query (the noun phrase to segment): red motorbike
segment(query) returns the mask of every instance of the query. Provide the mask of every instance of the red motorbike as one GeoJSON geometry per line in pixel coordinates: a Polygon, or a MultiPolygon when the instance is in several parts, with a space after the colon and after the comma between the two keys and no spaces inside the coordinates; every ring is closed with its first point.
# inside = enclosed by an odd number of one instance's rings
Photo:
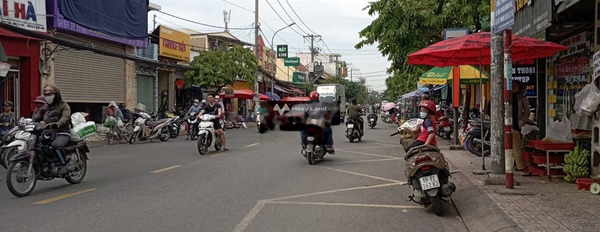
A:
{"type": "Polygon", "coordinates": [[[437,126],[437,135],[445,139],[450,139],[451,134],[453,133],[453,129],[452,120],[446,115],[444,111],[440,105],[437,105],[436,108],[437,110],[434,116],[437,126]]]}

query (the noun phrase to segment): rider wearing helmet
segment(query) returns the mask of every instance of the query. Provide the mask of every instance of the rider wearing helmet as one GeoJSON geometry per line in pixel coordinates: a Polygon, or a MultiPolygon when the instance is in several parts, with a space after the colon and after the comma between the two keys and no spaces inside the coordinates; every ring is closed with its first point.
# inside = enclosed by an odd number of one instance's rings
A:
{"type": "Polygon", "coordinates": [[[407,153],[411,148],[423,145],[428,145],[437,146],[436,139],[436,133],[437,129],[436,124],[434,117],[436,110],[436,106],[434,102],[430,100],[425,100],[420,103],[420,118],[424,120],[420,127],[420,132],[418,136],[416,141],[405,149],[407,153]]]}
{"type": "MultiPolygon", "coordinates": [[[[332,154],[336,152],[333,147],[333,133],[331,127],[331,111],[327,110],[326,112],[316,112],[322,114],[326,121],[325,126],[323,130],[326,142],[326,146],[327,152],[332,154]]],[[[319,93],[316,91],[312,91],[309,95],[311,102],[309,105],[309,109],[323,109],[324,107],[319,101],[319,93]]],[[[302,129],[301,133],[302,145],[304,145],[307,143],[306,138],[306,131],[302,129]]],[[[307,112],[304,119],[306,120],[308,117],[308,112],[307,112]]]]}

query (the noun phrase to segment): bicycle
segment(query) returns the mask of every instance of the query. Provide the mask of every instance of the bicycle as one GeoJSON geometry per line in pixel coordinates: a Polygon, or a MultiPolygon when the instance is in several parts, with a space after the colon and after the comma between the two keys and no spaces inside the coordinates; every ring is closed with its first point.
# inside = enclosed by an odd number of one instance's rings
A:
{"type": "Polygon", "coordinates": [[[106,140],[107,138],[108,145],[112,145],[118,143],[123,139],[127,140],[128,141],[133,132],[134,126],[133,124],[128,122],[121,127],[118,126],[118,120],[111,116],[108,116],[104,125],[106,127],[110,129],[107,133],[106,140]]]}

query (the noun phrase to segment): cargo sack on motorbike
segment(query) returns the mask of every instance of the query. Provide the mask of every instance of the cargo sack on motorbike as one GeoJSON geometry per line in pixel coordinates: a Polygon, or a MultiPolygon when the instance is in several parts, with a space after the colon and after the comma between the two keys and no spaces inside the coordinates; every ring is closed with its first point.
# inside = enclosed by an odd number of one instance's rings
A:
{"type": "Polygon", "coordinates": [[[96,132],[96,126],[94,122],[92,121],[88,122],[86,122],[82,124],[80,124],[74,127],[73,130],[79,137],[84,138],[93,134],[96,132]]]}
{"type": "Polygon", "coordinates": [[[84,115],[79,112],[78,112],[71,114],[71,122],[74,127],[76,127],[81,124],[86,123],[86,119],[85,119],[84,115]]]}

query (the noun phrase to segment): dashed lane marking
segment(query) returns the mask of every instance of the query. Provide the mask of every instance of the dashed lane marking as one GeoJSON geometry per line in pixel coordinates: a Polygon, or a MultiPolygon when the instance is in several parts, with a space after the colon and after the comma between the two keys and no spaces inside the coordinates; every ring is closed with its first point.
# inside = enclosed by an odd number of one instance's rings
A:
{"type": "Polygon", "coordinates": [[[171,166],[166,168],[156,170],[149,172],[153,174],[162,172],[174,169],[183,166],[181,165],[173,165],[175,166],[171,166]]]}
{"type": "Polygon", "coordinates": [[[247,145],[244,147],[251,147],[261,144],[259,143],[255,143],[247,145]]]}
{"type": "Polygon", "coordinates": [[[397,205],[392,205],[372,204],[368,204],[346,203],[342,203],[320,202],[288,202],[275,201],[271,202],[267,202],[267,203],[272,204],[283,204],[302,205],[306,205],[327,206],[337,206],[358,207],[363,207],[384,208],[408,209],[417,209],[424,208],[421,206],[397,205]]]}
{"type": "Polygon", "coordinates": [[[222,155],[226,153],[223,152],[218,153],[213,155],[210,155],[210,157],[217,157],[222,155]]]}
{"type": "Polygon", "coordinates": [[[39,201],[32,203],[35,205],[42,205],[50,203],[61,200],[67,198],[79,195],[93,191],[97,190],[95,189],[97,188],[89,188],[91,189],[86,189],[76,192],[64,194],[49,198],[44,200],[39,201]]]}

